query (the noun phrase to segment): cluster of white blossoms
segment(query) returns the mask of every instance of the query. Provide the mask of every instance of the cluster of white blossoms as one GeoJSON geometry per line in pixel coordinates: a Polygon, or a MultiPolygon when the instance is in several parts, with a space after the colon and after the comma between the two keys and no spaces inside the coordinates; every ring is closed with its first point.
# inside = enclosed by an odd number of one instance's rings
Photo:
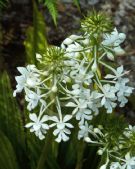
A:
{"type": "Polygon", "coordinates": [[[74,127],[70,122],[74,117],[77,121],[79,126],[78,139],[85,138],[90,131],[91,125],[89,125],[94,116],[98,116],[100,108],[104,107],[107,113],[112,113],[114,108],[118,105],[123,108],[128,101],[127,97],[131,95],[133,88],[128,85],[129,79],[124,77],[129,72],[124,70],[123,66],[115,68],[106,63],[106,59],[114,60],[115,53],[119,55],[124,53],[124,50],[119,45],[124,41],[126,37],[124,33],[119,33],[115,27],[114,32],[103,34],[101,42],[98,45],[96,41],[94,44],[90,34],[86,32],[82,35],[72,35],[70,36],[62,42],[61,47],[48,47],[45,53],[36,55],[38,62],[38,68],[34,65],[28,65],[25,67],[17,67],[18,70],[21,75],[15,77],[17,82],[16,89],[13,94],[14,96],[24,90],[26,103],[28,101],[27,108],[31,112],[35,109],[36,113],[32,112],[29,115],[31,122],[26,125],[39,139],[44,139],[47,132],[51,127],[55,128],[53,133],[57,142],[66,141],[68,140],[71,133],[70,129],[74,127]],[[101,68],[104,72],[102,74],[101,68]],[[65,112],[67,109],[67,115],[65,112]]]}
{"type": "Polygon", "coordinates": [[[121,162],[112,162],[111,167],[110,165],[110,169],[135,169],[135,156],[133,157],[132,158],[128,152],[125,156],[125,158],[123,159],[120,158],[119,161],[121,162]]]}
{"type": "MultiPolygon", "coordinates": [[[[88,126],[88,124],[86,122],[84,126],[81,126],[81,129],[79,133],[79,139],[83,137],[84,137],[86,142],[89,143],[93,144],[97,144],[99,148],[97,152],[99,156],[100,155],[101,156],[106,154],[106,162],[99,168],[102,169],[135,169],[135,154],[133,153],[135,150],[135,146],[134,142],[135,136],[135,125],[133,128],[130,124],[129,127],[124,129],[124,133],[121,133],[121,135],[116,142],[116,144],[113,143],[113,141],[112,139],[112,143],[109,144],[110,136],[108,132],[104,132],[104,130],[102,126],[98,126],[98,128],[93,128],[93,126],[88,126]],[[113,161],[115,158],[115,162],[113,161]]],[[[111,134],[111,131],[110,132],[111,134]]]]}
{"type": "Polygon", "coordinates": [[[115,56],[124,54],[124,50],[120,46],[124,41],[127,36],[123,33],[118,33],[116,28],[111,32],[108,25],[102,16],[98,15],[87,19],[81,25],[84,32],[82,35],[71,35],[63,41],[60,47],[53,46],[49,46],[46,48],[44,53],[36,53],[37,67],[34,65],[28,65],[25,67],[17,67],[20,75],[15,77],[17,84],[13,96],[24,91],[27,104],[27,108],[30,112],[29,116],[30,122],[25,126],[41,140],[45,138],[45,137],[49,129],[53,130],[53,134],[56,142],[68,141],[70,137],[71,131],[74,127],[78,125],[78,140],[83,139],[85,142],[98,145],[99,146],[98,155],[106,154],[106,163],[102,165],[100,169],[105,169],[109,167],[112,169],[135,169],[135,159],[134,154],[132,151],[133,140],[135,139],[135,128],[130,125],[129,128],[126,128],[122,136],[118,137],[119,141],[110,146],[110,136],[99,123],[97,128],[92,125],[92,120],[99,114],[101,109],[105,111],[106,113],[111,114],[116,107],[117,106],[124,107],[128,100],[127,98],[132,94],[133,88],[128,85],[129,79],[124,76],[128,75],[129,71],[125,71],[123,65],[116,68],[116,66],[112,66],[112,62],[115,60],[115,56]],[[77,125],[73,125],[73,121],[76,121],[77,125]],[[129,140],[128,144],[125,140],[129,140]]]}

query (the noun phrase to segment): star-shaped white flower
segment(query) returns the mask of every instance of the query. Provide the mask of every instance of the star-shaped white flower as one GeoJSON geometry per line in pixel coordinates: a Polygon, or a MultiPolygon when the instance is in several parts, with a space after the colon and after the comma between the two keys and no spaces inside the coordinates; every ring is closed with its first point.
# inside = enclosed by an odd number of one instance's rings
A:
{"type": "Polygon", "coordinates": [[[92,82],[92,79],[93,75],[92,71],[87,72],[86,69],[87,68],[81,67],[77,70],[74,70],[70,72],[70,74],[71,78],[75,80],[75,83],[84,83],[88,85],[92,82]]]}
{"type": "Polygon", "coordinates": [[[46,102],[42,99],[41,98],[41,92],[37,87],[37,92],[35,92],[31,90],[27,89],[25,90],[26,94],[25,99],[28,103],[29,101],[27,108],[29,111],[30,111],[36,107],[38,105],[39,101],[41,102],[44,107],[46,106],[46,102]]]}
{"type": "Polygon", "coordinates": [[[113,75],[109,74],[105,76],[105,79],[111,79],[115,80],[119,79],[123,76],[129,72],[130,71],[124,71],[123,65],[119,67],[118,67],[115,72],[115,75],[113,75]]]}
{"type": "Polygon", "coordinates": [[[110,169],[121,169],[122,168],[119,162],[112,162],[110,166],[110,169]]]}
{"type": "Polygon", "coordinates": [[[116,91],[117,89],[117,94],[118,100],[120,103],[120,107],[126,106],[125,105],[128,101],[129,100],[125,97],[129,97],[131,95],[134,88],[128,86],[125,84],[129,82],[129,79],[125,78],[121,79],[119,79],[115,85],[116,91]]]}
{"type": "Polygon", "coordinates": [[[106,34],[104,35],[104,39],[102,43],[103,45],[108,46],[115,46],[113,47],[118,46],[125,40],[126,36],[124,33],[118,33],[117,29],[115,28],[113,32],[110,34],[106,34]]]}
{"type": "Polygon", "coordinates": [[[79,124],[84,124],[85,120],[92,120],[93,116],[91,110],[89,109],[80,109],[76,114],[76,120],[79,120],[80,121],[79,124]]]}
{"type": "Polygon", "coordinates": [[[115,87],[108,85],[110,84],[105,84],[105,86],[104,84],[102,88],[103,94],[103,96],[101,100],[101,105],[105,107],[107,109],[107,113],[112,113],[113,108],[115,108],[117,104],[113,101],[116,101],[117,97],[116,98],[115,94],[117,90],[116,91],[115,87]]]}
{"type": "Polygon", "coordinates": [[[19,67],[17,68],[18,70],[21,74],[20,76],[16,76],[15,78],[17,82],[16,89],[13,94],[13,96],[16,96],[16,92],[17,93],[23,92],[21,91],[26,87],[35,88],[36,85],[39,84],[40,80],[39,76],[40,76],[38,73],[38,71],[34,65],[29,65],[25,68],[26,67],[19,67]]]}
{"type": "Polygon", "coordinates": [[[125,161],[123,165],[122,163],[122,169],[134,169],[135,167],[135,157],[131,157],[130,154],[131,153],[127,153],[125,156],[125,161]]]}
{"type": "Polygon", "coordinates": [[[71,134],[71,133],[69,129],[67,128],[73,128],[73,125],[72,124],[68,122],[72,117],[72,115],[65,115],[63,119],[58,119],[58,117],[54,116],[50,117],[50,120],[54,122],[54,123],[49,126],[52,127],[56,126],[58,128],[54,130],[53,134],[56,136],[58,137],[55,139],[57,143],[58,142],[64,141],[65,142],[69,140],[69,136],[67,136],[71,134]]]}
{"type": "Polygon", "coordinates": [[[88,96],[85,91],[85,95],[87,103],[89,109],[92,110],[95,115],[97,115],[99,112],[99,107],[101,107],[100,101],[101,103],[101,98],[103,95],[103,94],[96,91],[91,91],[93,92],[89,92],[88,96]]]}
{"type": "Polygon", "coordinates": [[[89,133],[91,133],[92,129],[93,131],[93,126],[91,125],[89,126],[87,122],[86,120],[85,124],[81,125],[79,125],[80,131],[79,129],[78,136],[79,141],[82,137],[84,139],[88,137],[89,133]]]}
{"type": "Polygon", "coordinates": [[[40,141],[41,140],[45,138],[44,134],[46,134],[48,129],[49,129],[49,125],[44,122],[48,121],[48,116],[46,115],[45,114],[42,118],[38,117],[37,116],[35,113],[33,113],[29,115],[29,118],[33,121],[25,125],[27,126],[24,127],[29,128],[30,128],[30,132],[34,132],[37,137],[39,137],[40,141]]]}
{"type": "Polygon", "coordinates": [[[72,114],[76,114],[80,109],[86,109],[87,108],[87,104],[85,100],[83,99],[78,99],[78,100],[74,98],[73,98],[75,102],[70,102],[65,105],[68,107],[73,107],[74,109],[72,113],[72,114]]]}

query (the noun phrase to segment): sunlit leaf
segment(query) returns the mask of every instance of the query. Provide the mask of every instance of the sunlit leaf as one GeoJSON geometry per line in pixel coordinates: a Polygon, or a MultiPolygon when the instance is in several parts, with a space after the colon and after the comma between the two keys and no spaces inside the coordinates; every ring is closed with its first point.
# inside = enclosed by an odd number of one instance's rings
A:
{"type": "Polygon", "coordinates": [[[26,55],[27,61],[28,63],[32,63],[36,64],[37,60],[36,62],[36,53],[43,54],[45,50],[47,45],[46,37],[45,24],[44,19],[42,15],[38,10],[36,5],[34,2],[33,7],[33,26],[30,26],[27,30],[26,34],[27,38],[25,42],[24,42],[26,50],[26,55]]]}

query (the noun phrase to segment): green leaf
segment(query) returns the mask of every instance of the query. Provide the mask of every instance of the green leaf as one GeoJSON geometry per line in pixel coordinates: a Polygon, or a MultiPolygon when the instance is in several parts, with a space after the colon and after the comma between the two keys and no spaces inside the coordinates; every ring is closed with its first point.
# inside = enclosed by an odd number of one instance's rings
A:
{"type": "Polygon", "coordinates": [[[73,0],[73,3],[76,5],[80,12],[80,7],[79,0],[73,0]]]}
{"type": "MultiPolygon", "coordinates": [[[[0,97],[0,129],[5,135],[5,137],[7,137],[11,143],[13,147],[17,157],[18,162],[21,166],[23,164],[26,159],[27,161],[26,154],[26,149],[24,131],[24,126],[23,128],[21,113],[17,104],[15,98],[13,98],[13,92],[11,87],[9,78],[6,72],[5,72],[1,75],[0,76],[0,90],[1,88],[0,97]],[[24,156],[23,160],[22,157],[22,156],[24,156]]],[[[0,153],[1,155],[1,151],[0,153]]]]}
{"type": "Polygon", "coordinates": [[[6,7],[8,2],[8,0],[0,0],[0,8],[6,7]]]}
{"type": "Polygon", "coordinates": [[[27,57],[26,58],[28,63],[32,64],[36,64],[37,60],[36,62],[36,53],[42,54],[46,50],[47,42],[46,37],[46,33],[45,28],[46,28],[43,16],[42,15],[38,10],[36,5],[34,2],[33,7],[33,26],[30,26],[27,30],[26,34],[27,38],[24,43],[25,45],[26,53],[27,57]]]}
{"type": "Polygon", "coordinates": [[[21,114],[17,104],[15,98],[13,98],[13,92],[11,87],[9,78],[6,72],[4,72],[0,77],[1,81],[0,82],[0,90],[1,88],[0,97],[0,121],[1,121],[0,125],[0,129],[2,129],[7,135],[7,136],[11,137],[11,139],[13,139],[13,141],[19,140],[23,137],[22,134],[23,131],[21,118],[21,114]],[[15,137],[13,138],[12,138],[13,136],[15,137]]]}
{"type": "Polygon", "coordinates": [[[19,169],[17,162],[16,156],[13,148],[11,143],[7,137],[1,132],[3,131],[0,131],[0,147],[1,145],[0,152],[0,168],[3,169],[19,169]]]}
{"type": "Polygon", "coordinates": [[[57,18],[58,14],[57,9],[57,0],[45,0],[45,4],[47,7],[52,17],[55,24],[56,26],[57,24],[57,18]]]}

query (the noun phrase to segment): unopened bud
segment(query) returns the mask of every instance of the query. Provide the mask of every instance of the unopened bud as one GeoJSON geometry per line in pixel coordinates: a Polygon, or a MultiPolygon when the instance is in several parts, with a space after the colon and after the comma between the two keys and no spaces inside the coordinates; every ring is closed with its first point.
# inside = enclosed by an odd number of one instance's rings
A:
{"type": "Polygon", "coordinates": [[[107,58],[112,61],[114,61],[114,56],[111,52],[107,52],[107,58]]]}
{"type": "Polygon", "coordinates": [[[91,68],[94,73],[97,69],[97,65],[96,60],[95,60],[91,68]]]}
{"type": "Polygon", "coordinates": [[[106,169],[107,168],[107,164],[105,164],[101,166],[100,169],[106,169]]]}
{"type": "Polygon", "coordinates": [[[51,90],[52,90],[52,92],[56,93],[57,91],[57,86],[54,85],[51,90]]]}
{"type": "Polygon", "coordinates": [[[80,37],[81,39],[81,36],[75,35],[71,35],[69,38],[74,41],[75,40],[79,39],[80,37]]]}
{"type": "Polygon", "coordinates": [[[44,76],[48,76],[49,74],[49,72],[47,71],[45,71],[43,72],[44,76]]]}
{"type": "Polygon", "coordinates": [[[66,76],[65,79],[66,82],[70,83],[71,82],[71,78],[66,76]]]}
{"type": "Polygon", "coordinates": [[[122,42],[126,39],[126,35],[123,33],[119,33],[119,38],[121,41],[122,42]]]}
{"type": "Polygon", "coordinates": [[[115,54],[118,56],[124,55],[125,53],[125,51],[119,46],[117,47],[115,47],[114,50],[115,54]]]}
{"type": "Polygon", "coordinates": [[[104,154],[103,153],[103,150],[98,150],[97,154],[100,155],[104,154]]]}
{"type": "Polygon", "coordinates": [[[89,39],[86,39],[82,41],[84,45],[88,45],[89,43],[89,39]]]}
{"type": "Polygon", "coordinates": [[[63,42],[63,44],[69,45],[74,41],[72,39],[68,38],[66,38],[63,42]]]}
{"type": "Polygon", "coordinates": [[[39,60],[37,59],[42,59],[42,58],[41,54],[37,53],[36,54],[36,59],[39,60]]]}
{"type": "Polygon", "coordinates": [[[101,135],[102,134],[100,130],[101,129],[95,128],[94,127],[94,132],[101,135]]]}
{"type": "Polygon", "coordinates": [[[91,142],[91,139],[89,137],[85,137],[84,140],[89,143],[91,142]]]}
{"type": "Polygon", "coordinates": [[[122,143],[121,145],[120,143],[119,148],[122,149],[123,147],[122,143]]]}

